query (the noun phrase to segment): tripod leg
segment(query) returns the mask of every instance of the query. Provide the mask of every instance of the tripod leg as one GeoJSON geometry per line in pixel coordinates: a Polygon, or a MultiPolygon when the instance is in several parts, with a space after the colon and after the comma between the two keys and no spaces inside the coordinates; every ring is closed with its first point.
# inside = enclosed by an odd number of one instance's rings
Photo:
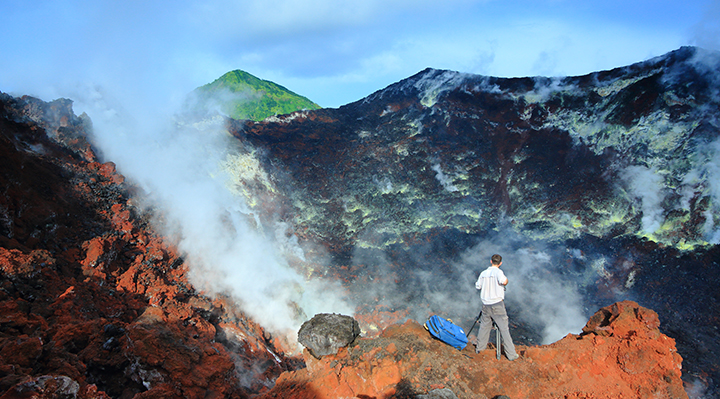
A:
{"type": "Polygon", "coordinates": [[[482,315],[482,311],[481,311],[478,316],[475,320],[475,321],[471,327],[467,332],[466,334],[466,338],[469,338],[469,336],[471,332],[475,326],[479,321],[482,315]]]}
{"type": "Polygon", "coordinates": [[[500,360],[501,356],[501,337],[499,329],[497,325],[493,322],[493,326],[495,330],[496,338],[496,356],[497,360],[500,360]]]}

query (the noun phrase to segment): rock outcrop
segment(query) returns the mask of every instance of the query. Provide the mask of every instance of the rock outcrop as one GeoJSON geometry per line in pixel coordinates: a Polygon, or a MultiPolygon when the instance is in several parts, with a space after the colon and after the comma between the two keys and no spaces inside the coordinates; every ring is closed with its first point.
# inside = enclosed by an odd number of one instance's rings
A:
{"type": "Polygon", "coordinates": [[[360,338],[354,345],[319,360],[305,351],[306,368],[281,374],[275,387],[260,398],[408,398],[425,395],[432,397],[448,397],[449,391],[459,398],[495,398],[503,395],[512,398],[687,398],[681,378],[681,357],[677,352],[674,340],[660,332],[657,313],[630,301],[623,301],[601,309],[593,316],[580,335],[570,334],[553,344],[542,346],[519,346],[520,359],[511,362],[504,358],[497,361],[494,350],[486,350],[476,354],[471,345],[459,351],[431,337],[418,322],[412,321],[389,327],[376,338],[360,338]]]}
{"type": "Polygon", "coordinates": [[[338,350],[351,344],[360,334],[360,330],[359,323],[353,318],[349,316],[336,314],[318,314],[303,324],[298,332],[298,342],[307,348],[312,355],[319,359],[324,356],[337,354],[338,350]]]}

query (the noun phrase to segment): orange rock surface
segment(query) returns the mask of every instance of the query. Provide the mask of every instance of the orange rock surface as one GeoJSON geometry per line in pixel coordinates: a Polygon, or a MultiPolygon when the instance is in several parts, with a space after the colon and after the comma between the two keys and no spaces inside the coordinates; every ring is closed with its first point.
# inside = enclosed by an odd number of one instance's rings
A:
{"type": "Polygon", "coordinates": [[[378,338],[362,338],[333,356],[326,356],[319,360],[304,352],[307,368],[281,374],[274,389],[259,398],[374,398],[411,397],[441,388],[449,388],[460,398],[492,398],[502,395],[517,398],[687,398],[681,379],[681,358],[676,350],[674,340],[659,332],[657,313],[626,300],[601,309],[590,320],[580,335],[571,334],[550,345],[525,347],[517,346],[522,358],[512,362],[503,357],[497,361],[494,349],[485,349],[476,355],[472,344],[460,352],[433,338],[418,322],[412,321],[386,328],[378,338]]]}

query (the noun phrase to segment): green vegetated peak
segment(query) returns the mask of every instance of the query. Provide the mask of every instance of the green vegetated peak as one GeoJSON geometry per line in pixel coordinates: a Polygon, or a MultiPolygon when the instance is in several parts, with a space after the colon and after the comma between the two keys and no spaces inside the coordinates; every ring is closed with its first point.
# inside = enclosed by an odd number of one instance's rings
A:
{"type": "Polygon", "coordinates": [[[199,87],[193,92],[196,96],[198,109],[207,112],[216,111],[235,119],[246,119],[260,121],[271,116],[291,113],[296,111],[317,109],[321,107],[305,97],[299,95],[276,83],[258,78],[242,70],[235,70],[226,73],[211,83],[199,87]]]}

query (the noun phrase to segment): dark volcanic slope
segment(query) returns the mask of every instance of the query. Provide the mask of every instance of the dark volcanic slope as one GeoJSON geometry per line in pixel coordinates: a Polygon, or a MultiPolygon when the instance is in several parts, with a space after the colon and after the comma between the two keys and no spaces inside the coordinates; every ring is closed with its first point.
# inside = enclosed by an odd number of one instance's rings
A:
{"type": "Polygon", "coordinates": [[[260,123],[235,123],[230,129],[273,180],[239,180],[247,197],[273,199],[254,202],[260,214],[269,206],[273,214],[288,222],[305,242],[321,243],[333,257],[331,272],[343,277],[361,300],[394,311],[410,308],[453,315],[470,324],[477,304],[467,296],[477,271],[485,264],[468,256],[502,248],[508,256],[508,273],[518,281],[515,297],[509,292],[509,306],[523,322],[516,327],[521,340],[539,340],[538,325],[551,316],[537,302],[569,301],[567,292],[580,294],[586,312],[615,299],[631,298],[659,311],[667,332],[676,339],[688,372],[718,380],[718,346],[714,339],[720,313],[717,300],[720,219],[719,182],[720,55],[693,48],[683,48],[665,56],[623,68],[578,77],[501,79],[429,69],[343,108],[291,114],[260,123]],[[533,292],[532,285],[547,280],[561,281],[560,288],[533,292]],[[439,293],[452,300],[452,309],[433,302],[439,293]],[[519,263],[535,263],[534,269],[516,268],[519,263]],[[369,288],[382,284],[381,295],[369,288]]]}
{"type": "Polygon", "coordinates": [[[297,195],[292,199],[294,208],[313,207],[315,212],[300,212],[294,221],[338,242],[382,245],[382,239],[362,237],[369,227],[392,236],[415,233],[438,227],[477,233],[510,219],[513,228],[529,235],[550,239],[576,238],[583,234],[604,237],[632,234],[683,249],[716,240],[718,204],[712,199],[714,172],[709,158],[717,155],[710,148],[717,139],[717,54],[710,54],[716,64],[701,64],[699,58],[705,54],[686,47],[667,56],[624,68],[579,77],[559,79],[538,78],[500,79],[429,69],[348,106],[289,116],[273,122],[235,126],[236,136],[268,151],[270,159],[282,162],[280,168],[290,173],[297,195]],[[630,171],[652,171],[663,189],[661,226],[655,224],[634,191],[630,171]]]}

